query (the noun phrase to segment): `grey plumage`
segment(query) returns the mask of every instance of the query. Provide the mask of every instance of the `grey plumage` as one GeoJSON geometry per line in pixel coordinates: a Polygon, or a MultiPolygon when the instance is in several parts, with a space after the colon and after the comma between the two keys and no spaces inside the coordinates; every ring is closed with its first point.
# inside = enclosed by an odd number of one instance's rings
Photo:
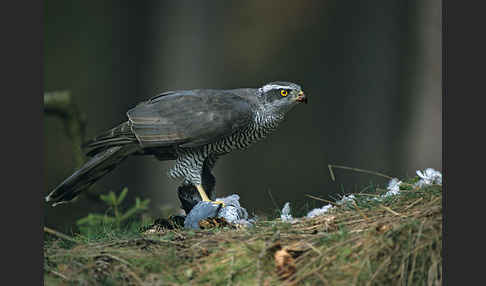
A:
{"type": "Polygon", "coordinates": [[[199,222],[201,219],[218,217],[223,218],[228,222],[234,224],[246,226],[250,226],[254,224],[255,220],[253,219],[249,219],[247,210],[241,206],[239,201],[240,197],[235,194],[223,198],[219,198],[216,200],[224,202],[224,207],[207,202],[198,202],[187,214],[184,221],[184,228],[200,229],[199,222]]]}
{"type": "Polygon", "coordinates": [[[128,120],[114,128],[103,133],[84,145],[88,150],[87,155],[91,157],[86,164],[63,182],[46,197],[46,201],[56,204],[69,201],[115,167],[129,155],[154,155],[160,160],[175,160],[175,165],[167,172],[171,178],[183,180],[179,193],[179,197],[186,186],[206,185],[212,198],[215,181],[211,171],[219,157],[234,150],[240,150],[263,138],[276,128],[288,112],[299,102],[307,102],[307,98],[303,93],[300,86],[287,82],[273,82],[258,88],[250,88],[227,90],[202,89],[198,90],[185,90],[165,92],[139,104],[127,112],[128,120]]]}

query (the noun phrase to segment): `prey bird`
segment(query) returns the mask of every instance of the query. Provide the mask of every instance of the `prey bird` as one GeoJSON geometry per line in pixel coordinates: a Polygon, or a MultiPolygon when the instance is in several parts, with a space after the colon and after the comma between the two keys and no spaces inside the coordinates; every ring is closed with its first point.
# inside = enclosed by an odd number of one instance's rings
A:
{"type": "Polygon", "coordinates": [[[128,120],[87,142],[83,146],[87,151],[88,161],[53,190],[45,199],[54,206],[74,200],[81,192],[87,189],[103,176],[112,170],[130,155],[152,155],[161,160],[175,160],[175,164],[168,172],[169,177],[182,181],[178,190],[179,196],[186,213],[200,200],[214,202],[214,193],[215,179],[211,172],[218,158],[234,150],[242,150],[273,132],[284,119],[286,114],[299,103],[307,103],[307,97],[299,85],[289,82],[271,82],[259,88],[243,88],[226,90],[206,89],[167,91],[140,103],[127,112],[128,120]]]}

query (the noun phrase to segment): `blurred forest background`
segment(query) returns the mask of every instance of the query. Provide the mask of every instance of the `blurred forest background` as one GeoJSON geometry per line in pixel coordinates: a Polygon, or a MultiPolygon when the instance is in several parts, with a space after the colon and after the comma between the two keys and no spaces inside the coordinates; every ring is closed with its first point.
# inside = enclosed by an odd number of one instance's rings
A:
{"type": "MultiPolygon", "coordinates": [[[[80,110],[87,117],[86,140],[126,120],[125,112],[139,102],[164,91],[177,89],[258,87],[267,82],[279,80],[299,83],[309,97],[309,104],[298,106],[274,134],[243,152],[234,152],[221,158],[215,168],[217,194],[221,196],[238,193],[245,208],[254,213],[273,213],[276,208],[270,194],[280,209],[287,200],[294,206],[301,206],[313,200],[304,195],[308,194],[327,199],[334,194],[359,190],[370,182],[385,185],[387,179],[343,170],[335,170],[336,182],[330,179],[327,164],[336,164],[376,171],[396,177],[415,175],[415,170],[430,167],[442,171],[442,95],[441,0],[386,1],[123,1],[78,1],[46,0],[44,10],[44,91],[69,90],[80,110]]],[[[94,186],[92,193],[102,194],[128,187],[127,204],[131,204],[135,196],[151,199],[150,214],[161,217],[163,209],[178,208],[177,183],[167,178],[166,171],[174,162],[158,162],[154,157],[130,157],[94,186]]],[[[43,197],[76,169],[72,146],[59,117],[44,116],[45,183],[43,197]]],[[[104,212],[105,205],[84,195],[77,202],[53,208],[44,203],[45,225],[62,229],[74,227],[75,221],[91,212],[104,212]]]]}

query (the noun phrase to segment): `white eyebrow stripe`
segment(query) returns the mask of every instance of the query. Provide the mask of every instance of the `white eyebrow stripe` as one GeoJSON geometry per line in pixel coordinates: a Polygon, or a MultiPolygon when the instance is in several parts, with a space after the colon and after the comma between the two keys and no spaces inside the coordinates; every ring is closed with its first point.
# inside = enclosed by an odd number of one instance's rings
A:
{"type": "Polygon", "coordinates": [[[265,93],[271,90],[276,89],[291,89],[291,87],[290,86],[280,85],[272,84],[267,85],[263,86],[263,92],[265,93]]]}

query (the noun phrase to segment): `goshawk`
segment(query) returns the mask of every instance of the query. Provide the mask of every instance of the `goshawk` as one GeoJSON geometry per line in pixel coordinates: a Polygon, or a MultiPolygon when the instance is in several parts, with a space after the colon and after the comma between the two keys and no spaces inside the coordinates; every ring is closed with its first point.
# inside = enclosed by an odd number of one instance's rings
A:
{"type": "Polygon", "coordinates": [[[245,88],[226,90],[204,89],[171,91],[165,92],[140,103],[127,112],[127,121],[101,134],[83,145],[88,149],[87,155],[91,158],[79,169],[66,179],[46,197],[46,201],[55,205],[71,201],[103,176],[114,169],[117,165],[130,155],[153,155],[160,160],[175,160],[175,164],[167,174],[172,178],[182,180],[179,190],[179,196],[187,213],[198,200],[209,201],[214,200],[213,189],[216,182],[211,171],[219,157],[234,150],[240,150],[265,137],[276,128],[290,110],[299,103],[307,103],[307,98],[299,85],[288,82],[271,82],[259,88],[245,88]]]}

